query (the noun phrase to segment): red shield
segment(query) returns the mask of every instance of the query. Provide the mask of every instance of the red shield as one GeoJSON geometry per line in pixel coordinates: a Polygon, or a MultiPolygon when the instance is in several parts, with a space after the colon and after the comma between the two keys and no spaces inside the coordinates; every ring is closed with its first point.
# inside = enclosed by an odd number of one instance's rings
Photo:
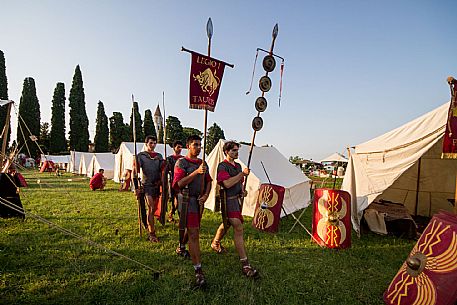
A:
{"type": "Polygon", "coordinates": [[[316,189],[314,193],[313,212],[313,239],[321,245],[330,248],[347,248],[351,246],[351,227],[350,204],[350,194],[344,191],[331,189],[316,189]]]}
{"type": "Polygon", "coordinates": [[[433,305],[456,304],[457,298],[457,290],[455,289],[457,280],[457,216],[443,211],[434,216],[411,252],[408,258],[401,267],[384,294],[384,300],[386,304],[422,304],[433,305]]]}
{"type": "Polygon", "coordinates": [[[284,197],[285,189],[284,187],[272,184],[261,184],[255,210],[253,221],[252,223],[253,227],[261,231],[272,233],[278,232],[279,228],[280,215],[284,197]]]}

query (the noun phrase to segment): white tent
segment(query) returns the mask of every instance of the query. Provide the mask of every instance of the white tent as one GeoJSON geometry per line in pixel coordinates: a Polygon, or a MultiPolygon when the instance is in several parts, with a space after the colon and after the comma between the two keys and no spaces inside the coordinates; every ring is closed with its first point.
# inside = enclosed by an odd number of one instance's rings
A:
{"type": "Polygon", "coordinates": [[[93,156],[90,162],[89,166],[87,170],[87,177],[91,177],[101,169],[104,169],[104,176],[108,179],[113,179],[114,175],[115,158],[115,154],[109,152],[107,153],[97,153],[93,154],[93,156]]]}
{"type": "Polygon", "coordinates": [[[86,176],[87,175],[87,171],[89,167],[91,161],[94,154],[95,153],[82,152],[80,158],[80,162],[78,168],[78,174],[86,176]]]}
{"type": "Polygon", "coordinates": [[[329,156],[321,160],[320,163],[328,162],[332,162],[347,163],[348,161],[348,159],[343,155],[338,153],[334,153],[329,156]]]}
{"type": "MultiPolygon", "coordinates": [[[[250,167],[251,173],[248,177],[247,189],[248,194],[244,201],[242,214],[253,217],[260,184],[269,182],[267,177],[260,162],[262,161],[270,179],[271,183],[283,186],[286,189],[283,204],[284,209],[288,214],[292,213],[309,205],[310,197],[310,179],[306,176],[296,167],[292,164],[274,147],[254,147],[250,167]]],[[[217,165],[225,159],[223,151],[224,140],[220,140],[214,149],[208,156],[207,161],[210,175],[213,179],[212,189],[208,199],[205,203],[205,207],[214,211],[215,207],[217,165]]],[[[249,146],[240,144],[239,157],[238,161],[244,169],[247,163],[249,152],[249,146]]],[[[281,217],[285,216],[282,210],[281,217]]]]}
{"type": "Polygon", "coordinates": [[[47,161],[51,161],[55,164],[59,166],[59,168],[68,168],[70,161],[70,155],[43,155],[42,153],[41,158],[41,162],[47,161]]]}
{"type": "Polygon", "coordinates": [[[404,204],[411,215],[431,216],[440,209],[453,210],[447,199],[454,198],[455,184],[455,175],[457,171],[457,160],[441,159],[442,142],[446,124],[449,106],[449,102],[428,113],[402,126],[364,143],[357,145],[351,154],[341,189],[348,191],[351,195],[352,213],[352,222],[355,230],[359,232],[363,211],[373,202],[381,199],[404,204]]]}
{"type": "Polygon", "coordinates": [[[68,168],[67,167],[67,172],[72,172],[70,173],[76,174],[80,171],[79,170],[80,159],[83,152],[74,151],[70,151],[70,160],[68,168]]]}
{"type": "MultiPolygon", "coordinates": [[[[114,176],[113,180],[119,183],[125,170],[133,170],[134,148],[134,142],[122,142],[119,149],[117,154],[115,155],[114,176]]],[[[164,157],[164,144],[157,144],[155,151],[159,153],[164,157]]],[[[136,142],[137,152],[144,151],[146,149],[145,144],[141,142],[136,142]]],[[[173,154],[173,149],[167,144],[167,155],[173,154]]],[[[181,155],[186,155],[188,150],[182,149],[181,155]]]]}

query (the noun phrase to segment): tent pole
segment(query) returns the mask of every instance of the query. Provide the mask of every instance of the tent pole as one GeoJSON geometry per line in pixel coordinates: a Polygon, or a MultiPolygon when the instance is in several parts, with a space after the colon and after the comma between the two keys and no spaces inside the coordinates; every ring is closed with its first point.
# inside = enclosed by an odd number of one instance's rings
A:
{"type": "Polygon", "coordinates": [[[454,204],[454,213],[457,214],[457,171],[456,174],[456,187],[455,191],[454,204]]]}
{"type": "Polygon", "coordinates": [[[10,115],[12,104],[12,102],[10,102],[7,107],[7,111],[5,120],[5,124],[3,130],[3,138],[1,150],[0,163],[0,169],[2,169],[4,164],[4,160],[6,159],[6,149],[8,137],[8,132],[10,128],[10,115]]]}
{"type": "Polygon", "coordinates": [[[417,216],[418,210],[419,192],[420,175],[421,165],[421,158],[419,158],[418,163],[417,181],[416,182],[416,191],[415,208],[415,214],[413,215],[417,216]]]}

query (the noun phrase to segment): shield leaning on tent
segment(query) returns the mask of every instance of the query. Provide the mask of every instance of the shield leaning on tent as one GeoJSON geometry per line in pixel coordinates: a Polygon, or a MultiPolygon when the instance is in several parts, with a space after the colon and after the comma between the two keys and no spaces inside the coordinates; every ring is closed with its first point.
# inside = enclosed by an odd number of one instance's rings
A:
{"type": "Polygon", "coordinates": [[[454,286],[457,281],[457,215],[442,211],[433,217],[412,250],[409,256],[400,268],[388,288],[384,293],[384,302],[389,305],[416,304],[438,305],[447,304],[456,304],[457,300],[457,291],[454,286]]]}
{"type": "Polygon", "coordinates": [[[261,231],[272,233],[278,232],[280,219],[281,210],[284,198],[285,188],[281,186],[272,184],[261,184],[260,186],[259,193],[257,198],[255,211],[252,226],[257,229],[261,231]]]}
{"type": "Polygon", "coordinates": [[[320,245],[330,248],[347,248],[351,246],[351,235],[350,194],[345,191],[330,189],[316,189],[314,193],[313,212],[313,240],[317,241],[320,245]]]}

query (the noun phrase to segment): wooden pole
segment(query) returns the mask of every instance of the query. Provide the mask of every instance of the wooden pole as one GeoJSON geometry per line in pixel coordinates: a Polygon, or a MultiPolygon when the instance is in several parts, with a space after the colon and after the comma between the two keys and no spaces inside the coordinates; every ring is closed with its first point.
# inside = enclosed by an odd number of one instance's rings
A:
{"type": "Polygon", "coordinates": [[[10,122],[10,115],[12,104],[12,102],[10,102],[7,107],[7,112],[5,121],[5,125],[3,131],[3,139],[1,152],[0,161],[0,169],[2,169],[4,164],[4,162],[6,155],[6,147],[8,138],[8,134],[10,122]]]}
{"type": "Polygon", "coordinates": [[[419,158],[418,163],[417,179],[416,184],[416,190],[415,207],[415,214],[413,215],[417,216],[418,215],[418,211],[419,195],[420,180],[421,162],[421,158],[419,158]]]}
{"type": "Polygon", "coordinates": [[[455,191],[454,204],[454,213],[457,214],[457,172],[456,175],[456,187],[455,191]]]}

